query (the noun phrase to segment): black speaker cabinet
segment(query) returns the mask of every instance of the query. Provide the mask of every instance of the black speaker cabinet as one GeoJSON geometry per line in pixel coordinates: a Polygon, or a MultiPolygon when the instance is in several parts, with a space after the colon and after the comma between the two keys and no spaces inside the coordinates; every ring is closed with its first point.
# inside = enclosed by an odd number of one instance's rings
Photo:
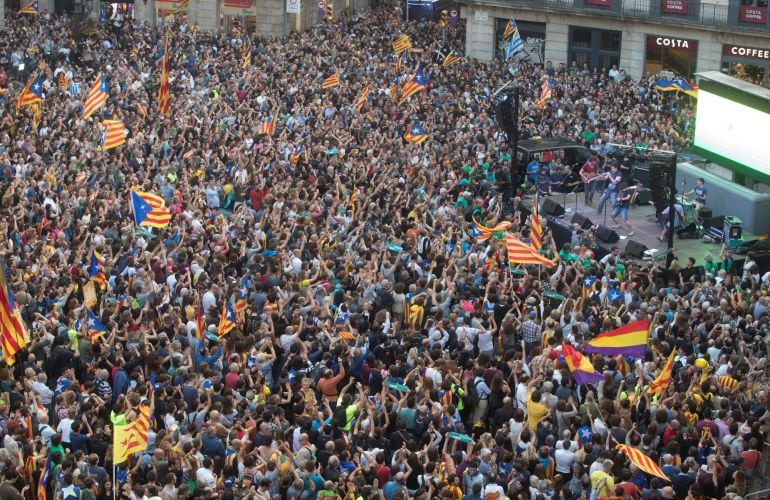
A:
{"type": "Polygon", "coordinates": [[[642,259],[644,255],[644,252],[648,250],[648,247],[638,242],[633,240],[629,240],[626,245],[625,252],[630,256],[637,259],[642,259]]]}
{"type": "Polygon", "coordinates": [[[608,227],[603,225],[599,225],[596,231],[596,237],[602,241],[606,243],[614,243],[618,242],[620,238],[617,232],[608,227]]]}
{"type": "Polygon", "coordinates": [[[561,204],[549,198],[545,198],[542,203],[542,212],[548,215],[556,217],[560,217],[564,215],[565,211],[561,204]]]}
{"type": "Polygon", "coordinates": [[[593,225],[592,221],[582,214],[576,213],[572,216],[571,223],[574,224],[578,224],[581,229],[585,230],[590,229],[593,225]]]}

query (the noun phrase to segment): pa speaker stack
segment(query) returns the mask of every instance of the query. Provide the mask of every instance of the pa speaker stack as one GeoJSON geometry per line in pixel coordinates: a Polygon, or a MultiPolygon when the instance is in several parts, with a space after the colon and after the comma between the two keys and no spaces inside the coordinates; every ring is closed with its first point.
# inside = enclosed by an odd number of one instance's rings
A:
{"type": "Polygon", "coordinates": [[[513,97],[507,94],[502,94],[494,103],[494,107],[497,125],[507,134],[509,140],[513,138],[515,134],[516,118],[514,115],[513,104],[513,97]]]}
{"type": "Polygon", "coordinates": [[[644,255],[644,252],[648,250],[648,247],[638,242],[633,240],[629,240],[626,246],[625,251],[628,256],[638,259],[642,259],[644,255]]]}

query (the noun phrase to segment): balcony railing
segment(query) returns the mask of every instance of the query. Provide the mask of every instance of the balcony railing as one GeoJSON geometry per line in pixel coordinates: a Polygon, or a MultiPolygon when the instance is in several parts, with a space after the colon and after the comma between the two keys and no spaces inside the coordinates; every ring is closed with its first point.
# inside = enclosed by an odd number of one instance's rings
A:
{"type": "MultiPolygon", "coordinates": [[[[744,6],[732,2],[728,5],[703,2],[699,0],[504,0],[508,3],[524,6],[541,7],[578,12],[604,13],[609,16],[653,19],[659,22],[676,24],[703,25],[725,28],[734,28],[741,31],[770,32],[770,24],[767,7],[744,6]]],[[[485,0],[475,0],[483,4],[485,0]]]]}

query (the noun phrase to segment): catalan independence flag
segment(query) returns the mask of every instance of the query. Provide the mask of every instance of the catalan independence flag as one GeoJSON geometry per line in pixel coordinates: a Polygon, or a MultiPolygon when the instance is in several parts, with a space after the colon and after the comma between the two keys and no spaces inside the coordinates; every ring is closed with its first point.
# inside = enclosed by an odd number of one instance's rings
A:
{"type": "Polygon", "coordinates": [[[267,118],[265,122],[262,123],[259,130],[259,134],[263,134],[265,135],[272,136],[275,130],[275,127],[279,111],[280,110],[276,109],[275,113],[267,118]]]}
{"type": "Polygon", "coordinates": [[[191,0],[181,0],[173,9],[171,13],[175,15],[187,10],[187,8],[191,2],[191,0]]]}
{"type": "Polygon", "coordinates": [[[92,342],[99,338],[107,333],[107,329],[100,319],[89,309],[87,309],[86,328],[88,336],[91,342],[92,342]]]}
{"type": "Polygon", "coordinates": [[[547,100],[552,98],[552,86],[550,78],[546,78],[541,88],[540,98],[537,103],[537,107],[541,108],[545,107],[547,100]]]}
{"type": "Polygon", "coordinates": [[[171,218],[171,212],[166,208],[164,200],[159,196],[150,193],[135,191],[131,191],[131,203],[136,226],[144,226],[160,228],[165,228],[170,224],[171,218]]]}
{"type": "Polygon", "coordinates": [[[35,0],[26,6],[22,8],[17,12],[20,14],[29,14],[34,15],[39,14],[39,4],[37,0],[35,0]]]}
{"type": "Polygon", "coordinates": [[[366,102],[367,97],[369,92],[369,83],[367,82],[361,94],[356,103],[356,110],[360,112],[366,102]]]}
{"type": "Polygon", "coordinates": [[[665,475],[656,462],[640,450],[623,444],[618,444],[616,449],[628,457],[631,462],[644,472],[660,478],[668,482],[671,480],[665,475]]]}
{"type": "Polygon", "coordinates": [[[442,63],[442,67],[446,68],[459,61],[463,58],[455,53],[457,52],[452,51],[445,57],[443,62],[442,63]]]}
{"type": "Polygon", "coordinates": [[[410,128],[404,136],[404,139],[409,142],[417,144],[420,144],[426,140],[428,136],[426,132],[419,123],[415,120],[412,124],[410,128]]]}
{"type": "Polygon", "coordinates": [[[322,86],[323,89],[329,89],[340,85],[340,82],[338,74],[336,72],[330,76],[323,81],[322,86]]]}
{"type": "Polygon", "coordinates": [[[509,233],[506,236],[507,250],[509,263],[512,267],[518,264],[539,264],[547,267],[551,267],[555,265],[554,261],[548,259],[535,250],[529,245],[523,242],[509,233]]]}
{"type": "Polygon", "coordinates": [[[47,496],[46,490],[49,478],[52,468],[52,457],[49,451],[47,458],[44,469],[42,470],[38,480],[37,491],[37,500],[46,500],[47,496]]]}
{"type": "Polygon", "coordinates": [[[541,220],[539,214],[539,193],[536,193],[535,196],[532,211],[530,218],[530,241],[532,248],[538,251],[542,248],[542,237],[543,229],[541,220]]]}
{"type": "Polygon", "coordinates": [[[0,343],[2,346],[3,356],[10,367],[15,363],[17,353],[23,349],[27,344],[28,340],[26,330],[19,311],[14,301],[9,282],[7,281],[4,269],[0,268],[0,343]]]}
{"type": "Polygon", "coordinates": [[[676,352],[676,349],[674,348],[667,360],[660,374],[650,384],[647,392],[650,394],[656,394],[659,398],[671,383],[674,360],[676,352]]]}
{"type": "Polygon", "coordinates": [[[85,103],[85,107],[83,115],[83,119],[87,119],[102,106],[105,104],[108,96],[108,86],[106,78],[102,73],[99,73],[96,78],[90,90],[85,103]]]}
{"type": "Polygon", "coordinates": [[[408,98],[426,88],[426,80],[423,74],[421,67],[418,67],[414,74],[403,86],[401,90],[401,98],[398,104],[403,104],[408,98]]]}
{"type": "Polygon", "coordinates": [[[42,84],[40,76],[36,73],[29,81],[19,96],[16,106],[17,114],[19,109],[26,106],[33,106],[42,102],[43,98],[42,91],[42,84]]]}
{"type": "Polygon", "coordinates": [[[633,322],[611,331],[600,334],[587,342],[584,348],[584,352],[611,355],[616,355],[620,354],[637,358],[643,358],[644,356],[649,336],[649,319],[644,319],[639,321],[633,322]]]}
{"type": "Polygon", "coordinates": [[[589,360],[576,350],[569,344],[563,344],[562,349],[562,354],[576,383],[583,384],[597,382],[604,380],[604,376],[595,369],[589,360]]]}
{"type": "Polygon", "coordinates": [[[504,39],[506,39],[514,34],[518,32],[517,24],[513,18],[511,18],[507,24],[506,24],[503,35],[504,39]]]}
{"type": "Polygon", "coordinates": [[[220,338],[224,336],[234,329],[237,325],[237,319],[234,311],[232,306],[229,301],[224,303],[220,316],[220,319],[218,327],[218,335],[220,338]]]}
{"type": "Polygon", "coordinates": [[[89,265],[87,269],[90,279],[96,283],[103,291],[107,286],[107,280],[104,271],[104,262],[99,253],[93,250],[89,265]]]}
{"type": "Polygon", "coordinates": [[[411,41],[407,35],[402,34],[399,38],[392,42],[393,51],[397,54],[400,54],[409,50],[412,46],[411,41]]]}
{"type": "Polygon", "coordinates": [[[144,451],[147,447],[148,443],[151,414],[149,406],[142,405],[138,416],[136,420],[128,424],[122,425],[115,425],[113,439],[113,463],[120,464],[128,460],[133,454],[144,451]]]}
{"type": "Polygon", "coordinates": [[[117,120],[102,120],[102,144],[103,150],[108,150],[123,145],[126,141],[125,137],[126,129],[123,123],[117,120]]]}
{"type": "Polygon", "coordinates": [[[162,115],[167,116],[170,112],[170,95],[169,72],[169,42],[170,34],[167,30],[165,39],[164,52],[161,68],[160,82],[157,95],[158,112],[162,115]]]}
{"type": "Polygon", "coordinates": [[[504,221],[499,223],[493,227],[487,227],[477,222],[474,217],[473,221],[474,229],[474,235],[477,241],[482,242],[487,240],[492,237],[496,233],[501,233],[507,231],[511,227],[512,223],[508,221],[504,221]]]}

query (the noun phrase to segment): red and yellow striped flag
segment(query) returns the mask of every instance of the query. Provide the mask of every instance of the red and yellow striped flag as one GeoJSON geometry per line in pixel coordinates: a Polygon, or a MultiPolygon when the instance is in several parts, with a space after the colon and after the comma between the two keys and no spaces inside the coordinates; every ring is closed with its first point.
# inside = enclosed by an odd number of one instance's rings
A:
{"type": "Polygon", "coordinates": [[[615,448],[628,457],[631,462],[645,472],[660,478],[668,482],[670,482],[669,478],[664,474],[656,462],[639,450],[635,448],[630,447],[623,444],[619,444],[615,448]]]}
{"type": "Polygon", "coordinates": [[[25,327],[23,323],[18,309],[14,301],[9,282],[7,281],[4,270],[0,266],[0,342],[2,346],[3,355],[8,365],[11,366],[15,363],[16,358],[16,354],[26,346],[28,341],[25,327]]]}
{"type": "Polygon", "coordinates": [[[674,359],[676,353],[676,349],[673,349],[661,372],[656,379],[652,382],[648,388],[648,393],[657,395],[659,397],[661,396],[671,382],[674,359]]]}
{"type": "Polygon", "coordinates": [[[338,74],[336,72],[330,76],[323,81],[322,86],[323,89],[327,89],[335,87],[340,85],[340,82],[338,74]]]}
{"type": "Polygon", "coordinates": [[[402,34],[399,38],[392,42],[393,51],[397,54],[400,54],[409,50],[412,46],[411,41],[407,35],[402,34]]]}
{"type": "Polygon", "coordinates": [[[169,55],[169,41],[170,33],[166,31],[164,54],[162,62],[161,71],[160,83],[157,96],[158,108],[158,112],[163,115],[168,115],[170,111],[170,95],[169,72],[169,67],[168,63],[169,55]]]}
{"type": "Polygon", "coordinates": [[[113,452],[113,463],[120,464],[129,459],[129,457],[135,453],[143,451],[147,448],[148,442],[151,415],[149,406],[143,405],[136,420],[126,425],[116,425],[114,429],[113,452]]]}
{"type": "Polygon", "coordinates": [[[540,264],[550,268],[555,265],[555,262],[548,259],[540,254],[530,246],[510,234],[506,234],[508,259],[511,266],[519,264],[540,264]]]}
{"type": "Polygon", "coordinates": [[[172,14],[175,15],[187,10],[188,5],[190,4],[191,0],[181,0],[181,2],[176,5],[172,11],[172,14]]]}
{"type": "Polygon", "coordinates": [[[542,246],[542,237],[543,229],[541,220],[539,214],[539,193],[535,194],[532,212],[530,218],[530,239],[532,248],[539,252],[542,246]]]}
{"type": "Polygon", "coordinates": [[[367,82],[361,94],[356,103],[356,110],[360,112],[366,102],[367,97],[369,92],[369,83],[367,82]]]}
{"type": "Polygon", "coordinates": [[[68,88],[70,84],[70,80],[66,75],[64,72],[61,72],[58,79],[58,84],[60,88],[61,89],[66,91],[68,88]]]}
{"type": "Polygon", "coordinates": [[[85,104],[83,116],[84,120],[89,118],[95,111],[105,104],[108,96],[108,88],[106,78],[102,73],[99,73],[96,78],[88,94],[85,104]]]}
{"type": "Polygon", "coordinates": [[[102,135],[102,146],[105,151],[122,145],[126,142],[125,135],[126,130],[124,125],[121,121],[115,120],[103,120],[102,123],[103,130],[102,135]]]}
{"type": "Polygon", "coordinates": [[[450,52],[445,58],[442,64],[442,67],[446,68],[459,61],[462,60],[462,57],[458,55],[454,52],[450,52]]]}

